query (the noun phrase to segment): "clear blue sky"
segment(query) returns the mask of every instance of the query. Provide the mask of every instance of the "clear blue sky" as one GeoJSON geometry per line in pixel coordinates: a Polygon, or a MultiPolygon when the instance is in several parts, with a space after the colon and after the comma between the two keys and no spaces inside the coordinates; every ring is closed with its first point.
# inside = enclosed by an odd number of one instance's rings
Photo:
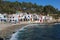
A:
{"type": "MultiPolygon", "coordinates": [[[[45,6],[46,5],[50,5],[54,6],[54,7],[59,9],[60,11],[60,0],[17,0],[18,2],[29,2],[36,3],[36,4],[45,6]]],[[[16,1],[16,0],[8,0],[12,2],[16,1]]]]}

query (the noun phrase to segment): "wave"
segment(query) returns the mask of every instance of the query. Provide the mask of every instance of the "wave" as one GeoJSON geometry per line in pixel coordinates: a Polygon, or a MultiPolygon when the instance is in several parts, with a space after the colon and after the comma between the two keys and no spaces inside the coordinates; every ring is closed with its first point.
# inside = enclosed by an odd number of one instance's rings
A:
{"type": "Polygon", "coordinates": [[[27,25],[18,30],[16,33],[12,34],[11,39],[9,40],[17,40],[19,32],[20,34],[22,30],[23,31],[27,29],[24,28],[31,27],[37,27],[37,25],[38,25],[39,28],[39,26],[43,27],[45,27],[41,25],[46,25],[46,24],[30,24],[28,25],[27,25]]]}
{"type": "Polygon", "coordinates": [[[19,31],[21,31],[25,30],[25,28],[29,26],[37,25],[39,24],[31,24],[27,25],[18,30],[16,33],[12,34],[11,39],[9,40],[17,40],[18,36],[17,33],[18,35],[19,31]]]}
{"type": "Polygon", "coordinates": [[[54,23],[56,24],[60,24],[60,23],[54,23]]]}
{"type": "MultiPolygon", "coordinates": [[[[37,27],[38,28],[38,30],[40,30],[45,32],[44,30],[46,29],[46,30],[50,30],[51,28],[48,28],[49,27],[49,25],[47,26],[46,24],[30,24],[23,27],[20,29],[16,33],[12,34],[11,39],[10,40],[18,40],[19,34],[21,34],[24,35],[24,33],[21,33],[26,31],[27,32],[26,30],[29,30],[30,29],[31,32],[31,29],[30,28],[32,27],[37,27]],[[47,28],[44,29],[44,30],[42,28],[44,28],[45,26],[46,25],[47,28]],[[25,29],[28,28],[28,29],[25,29]],[[39,28],[38,27],[39,27],[39,28]]],[[[51,25],[50,27],[52,27],[51,25]]],[[[33,30],[34,30],[34,29],[33,30]]],[[[42,33],[43,34],[43,33],[42,33]]],[[[20,36],[21,36],[21,35],[20,36]]]]}

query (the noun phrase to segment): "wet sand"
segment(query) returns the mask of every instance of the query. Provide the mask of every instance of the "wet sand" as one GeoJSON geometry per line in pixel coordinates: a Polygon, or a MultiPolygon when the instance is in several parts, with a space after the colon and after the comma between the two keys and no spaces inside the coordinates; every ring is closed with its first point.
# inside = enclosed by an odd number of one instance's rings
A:
{"type": "Polygon", "coordinates": [[[12,35],[14,33],[21,28],[29,24],[35,23],[39,23],[37,22],[21,22],[19,23],[14,24],[8,23],[4,23],[0,24],[0,38],[3,38],[5,40],[9,40],[9,39],[12,35]]]}
{"type": "Polygon", "coordinates": [[[16,32],[16,31],[24,26],[28,25],[26,24],[19,24],[15,25],[11,25],[13,26],[9,25],[7,26],[9,27],[5,27],[1,29],[3,30],[0,30],[0,37],[6,40],[8,40],[11,36],[12,34],[16,32]]]}
{"type": "Polygon", "coordinates": [[[14,33],[19,29],[29,24],[34,23],[38,23],[36,22],[30,22],[32,23],[28,22],[23,22],[21,23],[22,22],[15,24],[7,24],[9,23],[5,24],[0,24],[0,37],[4,39],[5,40],[9,40],[9,39],[13,33],[14,33]]]}

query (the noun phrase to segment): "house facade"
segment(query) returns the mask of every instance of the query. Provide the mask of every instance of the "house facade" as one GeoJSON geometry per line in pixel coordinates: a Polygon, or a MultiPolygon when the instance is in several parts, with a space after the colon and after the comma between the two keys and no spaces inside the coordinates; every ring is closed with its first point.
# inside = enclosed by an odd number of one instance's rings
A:
{"type": "Polygon", "coordinates": [[[25,21],[37,21],[42,23],[48,21],[52,21],[53,17],[52,19],[52,16],[50,16],[46,15],[48,16],[40,15],[35,14],[37,13],[33,14],[29,13],[25,13],[19,12],[21,13],[12,14],[8,15],[8,18],[6,14],[0,14],[0,21],[6,21],[10,23],[15,23],[25,21]]]}
{"type": "Polygon", "coordinates": [[[53,17],[52,16],[48,16],[40,15],[39,20],[40,23],[47,22],[48,22],[52,21],[53,17]]]}
{"type": "Polygon", "coordinates": [[[6,22],[7,20],[7,15],[5,14],[0,14],[0,22],[6,22]]]}

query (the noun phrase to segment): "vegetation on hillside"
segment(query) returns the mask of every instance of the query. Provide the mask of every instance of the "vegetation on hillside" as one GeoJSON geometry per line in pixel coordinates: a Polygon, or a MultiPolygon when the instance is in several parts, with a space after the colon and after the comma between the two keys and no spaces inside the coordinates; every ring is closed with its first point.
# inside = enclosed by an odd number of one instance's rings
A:
{"type": "Polygon", "coordinates": [[[50,5],[43,6],[41,5],[37,5],[36,3],[32,4],[31,2],[21,2],[15,1],[17,2],[4,1],[0,0],[0,13],[4,13],[11,14],[16,13],[16,11],[28,12],[33,13],[41,14],[42,12],[44,15],[48,14],[52,15],[55,14],[59,14],[56,16],[59,16],[60,12],[59,10],[50,5]]]}

